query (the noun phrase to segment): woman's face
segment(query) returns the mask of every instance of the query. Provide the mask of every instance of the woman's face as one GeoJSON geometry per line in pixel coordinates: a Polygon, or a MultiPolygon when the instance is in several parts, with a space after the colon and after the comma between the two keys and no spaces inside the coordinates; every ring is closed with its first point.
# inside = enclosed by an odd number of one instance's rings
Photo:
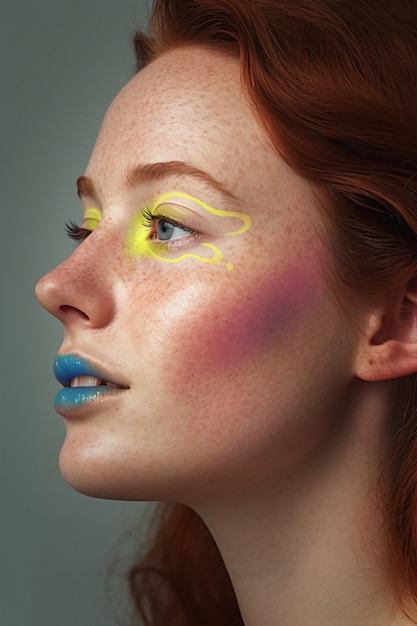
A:
{"type": "Polygon", "coordinates": [[[327,280],[332,270],[321,235],[323,230],[313,191],[289,169],[271,146],[241,90],[238,61],[203,48],[185,48],[167,53],[133,78],[112,103],[79,189],[84,211],[83,226],[92,231],[67,260],[40,281],[36,290],[41,303],[63,322],[65,334],[59,353],[57,375],[67,387],[57,397],[57,409],[65,419],[67,433],[60,459],[63,475],[76,488],[91,495],[131,499],[170,499],[189,502],[232,490],[255,488],[317,453],[334,431],[333,412],[344,403],[353,374],[356,346],[351,330],[328,293],[327,280]]]}

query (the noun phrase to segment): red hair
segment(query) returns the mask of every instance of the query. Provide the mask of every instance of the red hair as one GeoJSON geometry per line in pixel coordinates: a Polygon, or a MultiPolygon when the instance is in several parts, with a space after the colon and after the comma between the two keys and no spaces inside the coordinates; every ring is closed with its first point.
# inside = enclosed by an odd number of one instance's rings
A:
{"type": "MultiPolygon", "coordinates": [[[[346,302],[346,292],[358,301],[392,294],[417,278],[417,2],[411,0],[172,0],[155,0],[148,35],[137,33],[135,43],[139,69],[172,48],[189,45],[208,45],[240,58],[242,86],[257,117],[270,136],[277,150],[293,170],[315,185],[328,230],[330,246],[338,268],[333,291],[346,302]]],[[[170,505],[163,510],[151,548],[130,571],[130,589],[144,626],[235,626],[243,624],[230,581],[217,547],[200,518],[186,506],[170,505]]],[[[398,402],[400,416],[395,418],[395,435],[384,472],[385,514],[392,582],[402,609],[416,616],[417,612],[417,405],[415,376],[399,381],[398,402]]]]}

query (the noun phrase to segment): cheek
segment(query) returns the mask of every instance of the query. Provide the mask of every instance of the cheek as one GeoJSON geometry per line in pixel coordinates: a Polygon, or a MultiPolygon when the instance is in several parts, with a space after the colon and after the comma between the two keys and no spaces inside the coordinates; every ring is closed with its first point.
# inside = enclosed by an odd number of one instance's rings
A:
{"type": "Polygon", "coordinates": [[[159,354],[169,354],[165,375],[171,371],[174,378],[178,380],[179,369],[187,373],[187,380],[226,373],[250,361],[255,364],[262,356],[270,353],[302,327],[307,328],[317,307],[316,301],[324,288],[323,279],[316,267],[309,263],[303,267],[297,266],[263,275],[245,276],[236,280],[237,276],[227,276],[220,289],[219,285],[195,284],[178,293],[165,308],[156,325],[160,338],[165,342],[156,344],[159,354]]]}

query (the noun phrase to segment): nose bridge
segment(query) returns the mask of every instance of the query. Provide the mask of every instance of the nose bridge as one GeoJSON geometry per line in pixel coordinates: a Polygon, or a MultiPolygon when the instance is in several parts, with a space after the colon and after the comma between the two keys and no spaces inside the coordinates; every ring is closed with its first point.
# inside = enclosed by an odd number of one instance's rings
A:
{"type": "Polygon", "coordinates": [[[108,232],[106,236],[97,229],[62,263],[38,281],[36,293],[41,305],[65,324],[77,320],[96,328],[107,324],[112,318],[114,314],[114,265],[112,261],[114,257],[114,242],[108,232]]]}

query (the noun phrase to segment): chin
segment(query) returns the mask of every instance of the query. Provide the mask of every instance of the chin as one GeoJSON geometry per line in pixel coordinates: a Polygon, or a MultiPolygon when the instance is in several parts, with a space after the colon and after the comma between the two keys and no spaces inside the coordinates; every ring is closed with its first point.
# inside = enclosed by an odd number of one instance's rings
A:
{"type": "Polygon", "coordinates": [[[59,456],[59,465],[61,473],[65,481],[73,488],[77,491],[85,495],[98,498],[111,499],[128,499],[126,489],[123,489],[123,484],[122,477],[119,477],[114,464],[107,455],[97,447],[89,447],[85,445],[72,445],[73,442],[66,440],[64,443],[59,456]]]}
{"type": "Polygon", "coordinates": [[[75,490],[90,497],[113,500],[138,501],[151,501],[163,499],[166,494],[165,489],[161,489],[161,485],[151,478],[151,473],[143,467],[132,468],[124,461],[124,457],[120,452],[111,454],[98,446],[90,447],[83,445],[76,445],[70,440],[66,440],[61,450],[59,458],[59,467],[64,480],[75,490]]]}

